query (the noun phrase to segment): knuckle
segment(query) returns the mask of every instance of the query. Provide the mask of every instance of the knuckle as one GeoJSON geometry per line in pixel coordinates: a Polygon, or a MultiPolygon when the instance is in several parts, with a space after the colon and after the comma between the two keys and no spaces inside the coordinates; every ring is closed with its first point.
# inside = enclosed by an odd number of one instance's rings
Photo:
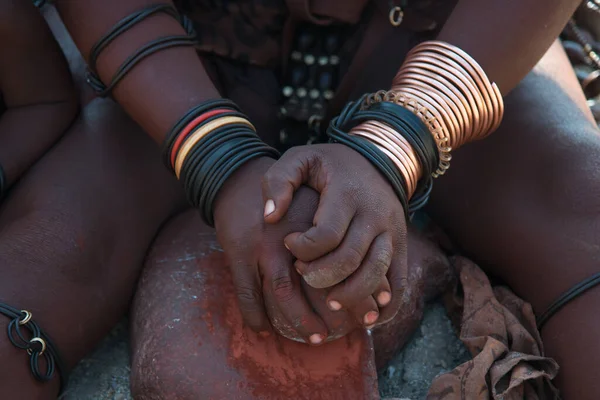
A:
{"type": "Polygon", "coordinates": [[[319,233],[319,237],[313,237],[311,238],[313,242],[318,243],[322,241],[327,246],[335,248],[342,242],[345,233],[344,230],[339,227],[330,225],[325,225],[320,227],[315,232],[315,236],[319,233]]]}
{"type": "Polygon", "coordinates": [[[240,308],[245,311],[249,310],[254,309],[256,304],[261,300],[261,294],[257,287],[249,285],[238,285],[236,289],[236,294],[239,304],[240,308]]]}
{"type": "Polygon", "coordinates": [[[360,265],[363,258],[361,253],[353,246],[349,246],[344,252],[339,267],[345,274],[349,274],[356,270],[360,265]]]}
{"type": "Polygon", "coordinates": [[[279,176],[278,172],[276,171],[272,168],[270,168],[264,175],[262,178],[261,182],[263,190],[268,190],[270,189],[272,184],[276,182],[278,180],[279,176]]]}
{"type": "Polygon", "coordinates": [[[276,299],[280,302],[289,302],[293,298],[294,292],[294,286],[291,277],[288,275],[284,275],[272,278],[272,287],[273,293],[276,299]]]}
{"type": "Polygon", "coordinates": [[[392,257],[392,253],[390,249],[379,249],[373,261],[373,268],[378,275],[385,275],[387,272],[391,263],[392,257]]]}

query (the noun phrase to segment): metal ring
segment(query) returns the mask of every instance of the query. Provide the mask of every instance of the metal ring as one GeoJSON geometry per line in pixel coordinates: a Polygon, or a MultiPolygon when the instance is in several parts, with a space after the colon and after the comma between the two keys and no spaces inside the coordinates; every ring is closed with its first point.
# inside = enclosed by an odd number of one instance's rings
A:
{"type": "Polygon", "coordinates": [[[390,9],[389,16],[389,20],[392,26],[396,27],[400,26],[402,22],[404,17],[404,13],[401,7],[399,6],[395,6],[390,9]]]}
{"type": "MultiPolygon", "coordinates": [[[[37,342],[41,344],[42,348],[40,352],[39,351],[39,355],[41,355],[45,352],[46,348],[46,343],[44,339],[37,337],[35,337],[31,339],[30,342],[31,343],[37,342]]],[[[32,350],[31,349],[27,349],[28,354],[30,355],[32,354],[32,350]]]]}
{"type": "Polygon", "coordinates": [[[17,323],[19,323],[19,325],[24,325],[28,323],[32,318],[32,313],[26,310],[20,310],[22,311],[20,312],[25,314],[25,317],[17,323]]]}

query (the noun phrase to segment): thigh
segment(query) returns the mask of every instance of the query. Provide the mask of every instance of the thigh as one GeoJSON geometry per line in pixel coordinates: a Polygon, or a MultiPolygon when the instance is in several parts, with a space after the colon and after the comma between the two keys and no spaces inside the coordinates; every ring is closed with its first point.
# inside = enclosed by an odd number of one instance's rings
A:
{"type": "MultiPolygon", "coordinates": [[[[537,67],[506,99],[506,118],[499,130],[483,142],[468,145],[456,152],[449,174],[438,180],[429,210],[461,248],[490,272],[506,281],[520,296],[531,303],[538,315],[563,292],[580,281],[599,271],[600,250],[596,244],[600,234],[600,157],[600,137],[567,59],[558,45],[554,45],[537,67]]],[[[600,322],[593,316],[600,305],[600,287],[589,291],[568,305],[550,320],[542,332],[548,355],[557,359],[562,367],[558,381],[565,398],[596,399],[600,393],[598,358],[600,354],[597,338],[600,333],[600,322]]]]}
{"type": "MultiPolygon", "coordinates": [[[[127,309],[147,248],[162,222],[183,202],[178,183],[162,167],[157,146],[110,101],[95,100],[84,109],[79,119],[60,142],[35,165],[10,193],[0,209],[0,300],[17,308],[31,311],[36,321],[54,340],[70,368],[102,338],[127,309]]],[[[3,361],[0,371],[0,393],[2,398],[53,398],[57,392],[56,381],[45,385],[35,384],[28,369],[26,353],[11,346],[7,339],[0,338],[0,354],[3,361]]],[[[4,331],[9,320],[0,317],[0,331],[4,331]]]]}
{"type": "Polygon", "coordinates": [[[194,209],[177,217],[164,228],[154,244],[139,284],[132,311],[132,392],[136,399],[345,399],[378,399],[372,344],[366,332],[356,331],[344,338],[319,347],[312,347],[286,339],[276,334],[261,336],[243,326],[227,262],[216,241],[214,231],[203,224],[194,209]]]}

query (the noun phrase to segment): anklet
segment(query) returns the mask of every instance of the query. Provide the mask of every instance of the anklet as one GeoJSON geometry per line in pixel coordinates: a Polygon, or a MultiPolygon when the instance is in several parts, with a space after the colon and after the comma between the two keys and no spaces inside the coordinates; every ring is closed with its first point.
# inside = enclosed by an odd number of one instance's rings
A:
{"type": "Polygon", "coordinates": [[[0,312],[11,319],[7,329],[8,338],[15,347],[25,350],[28,354],[30,359],[30,369],[35,379],[41,382],[47,382],[52,379],[57,369],[60,377],[60,394],[64,391],[67,385],[68,379],[68,374],[55,345],[45,332],[34,322],[32,313],[26,310],[18,310],[4,303],[0,303],[0,312]],[[40,356],[44,356],[46,363],[46,372],[42,373],[39,362],[40,356]],[[22,326],[28,329],[30,334],[30,339],[27,339],[21,330],[22,326]]]}
{"type": "Polygon", "coordinates": [[[579,283],[567,291],[560,295],[558,299],[551,304],[546,311],[537,318],[537,322],[538,330],[541,330],[544,324],[565,305],[590,289],[600,284],[600,273],[597,273],[579,283]]]}

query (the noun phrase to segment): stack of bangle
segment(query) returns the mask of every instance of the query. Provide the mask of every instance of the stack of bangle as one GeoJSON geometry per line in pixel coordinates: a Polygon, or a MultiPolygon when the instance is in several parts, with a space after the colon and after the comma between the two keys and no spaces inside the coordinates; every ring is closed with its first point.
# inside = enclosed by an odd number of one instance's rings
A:
{"type": "Polygon", "coordinates": [[[378,103],[365,106],[366,95],[356,102],[350,102],[337,117],[332,120],[327,133],[332,141],[348,145],[371,161],[389,180],[408,215],[422,207],[427,201],[432,188],[431,173],[438,164],[439,155],[434,141],[426,125],[414,114],[405,108],[393,103],[378,103]],[[425,179],[421,179],[417,184],[417,169],[425,171],[425,179]],[[411,157],[411,162],[407,162],[407,157],[411,157]]]}
{"type": "Polygon", "coordinates": [[[491,82],[479,64],[470,56],[458,47],[439,41],[426,41],[412,49],[403,65],[394,79],[389,100],[405,105],[412,104],[413,112],[417,113],[430,124],[438,145],[439,152],[443,154],[436,176],[442,175],[449,167],[449,149],[457,149],[467,142],[482,139],[497,129],[501,122],[504,110],[503,99],[497,85],[491,82]]]}
{"type": "Polygon", "coordinates": [[[168,4],[159,4],[146,7],[139,11],[133,13],[119,21],[103,36],[96,42],[90,51],[88,66],[87,81],[90,85],[97,93],[101,97],[107,96],[124,77],[140,62],[147,57],[154,53],[167,48],[185,46],[197,46],[196,36],[192,22],[184,16],[180,15],[174,7],[168,4]],[[150,17],[163,12],[179,21],[186,31],[187,35],[174,35],[162,37],[149,42],[139,49],[119,66],[108,86],[104,84],[98,75],[96,67],[97,60],[101,52],[120,35],[127,31],[139,23],[150,17]]]}
{"type": "Polygon", "coordinates": [[[4,196],[6,188],[6,179],[4,171],[1,165],[0,166],[0,201],[4,196]]]}
{"type": "Polygon", "coordinates": [[[221,99],[206,102],[191,109],[173,126],[166,138],[163,149],[163,158],[165,163],[183,183],[189,201],[200,210],[204,220],[209,226],[214,226],[212,206],[219,190],[230,176],[245,163],[255,158],[262,157],[279,158],[278,152],[264,143],[257,135],[254,127],[234,103],[228,100],[221,99]]]}
{"type": "Polygon", "coordinates": [[[496,84],[490,82],[483,70],[472,57],[457,47],[440,41],[429,41],[416,46],[410,53],[394,79],[392,89],[363,96],[358,103],[349,103],[339,117],[333,120],[328,132],[332,140],[349,145],[369,159],[389,180],[406,209],[411,213],[425,204],[431,191],[433,178],[443,175],[449,167],[451,158],[450,152],[467,142],[483,138],[496,130],[502,119],[504,109],[502,96],[496,84]]]}

